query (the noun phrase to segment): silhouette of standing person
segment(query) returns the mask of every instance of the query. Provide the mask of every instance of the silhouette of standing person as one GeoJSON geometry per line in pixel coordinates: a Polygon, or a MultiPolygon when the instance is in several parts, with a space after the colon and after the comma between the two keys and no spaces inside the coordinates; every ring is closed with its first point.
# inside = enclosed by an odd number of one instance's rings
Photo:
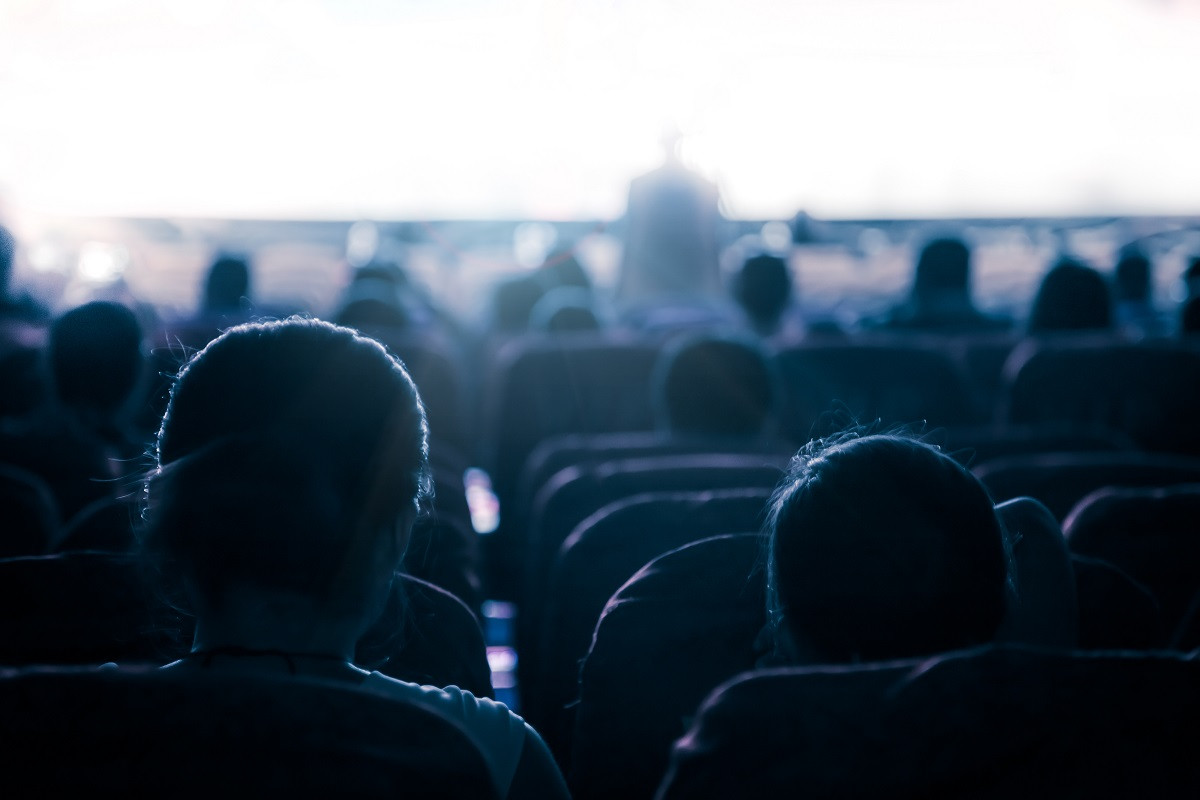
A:
{"type": "Polygon", "coordinates": [[[706,299],[719,297],[722,292],[718,263],[717,228],[720,218],[717,186],[686,167],[678,156],[678,133],[670,133],[662,140],[667,153],[663,165],[631,181],[626,214],[627,230],[616,297],[623,305],[684,298],[706,299]]]}

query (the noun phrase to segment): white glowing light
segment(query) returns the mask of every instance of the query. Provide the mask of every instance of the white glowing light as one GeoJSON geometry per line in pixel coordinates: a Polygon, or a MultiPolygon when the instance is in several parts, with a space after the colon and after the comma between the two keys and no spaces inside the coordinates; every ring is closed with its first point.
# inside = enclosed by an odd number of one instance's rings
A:
{"type": "Polygon", "coordinates": [[[83,279],[95,283],[110,283],[122,275],[128,263],[128,256],[122,248],[99,242],[87,242],[81,246],[76,273],[83,279]]]}
{"type": "Polygon", "coordinates": [[[824,216],[1038,213],[1194,213],[1200,206],[1200,160],[1191,157],[1200,134],[1200,103],[1191,102],[1200,65],[1200,5],[1139,0],[740,0],[617,0],[403,3],[313,0],[180,0],[151,4],[124,0],[16,0],[0,5],[0,96],[5,98],[5,123],[0,129],[0,170],[16,202],[38,210],[102,214],[373,218],[410,217],[618,217],[630,178],[656,164],[664,125],[681,130],[683,159],[719,182],[732,216],[787,219],[799,208],[824,216]]]}

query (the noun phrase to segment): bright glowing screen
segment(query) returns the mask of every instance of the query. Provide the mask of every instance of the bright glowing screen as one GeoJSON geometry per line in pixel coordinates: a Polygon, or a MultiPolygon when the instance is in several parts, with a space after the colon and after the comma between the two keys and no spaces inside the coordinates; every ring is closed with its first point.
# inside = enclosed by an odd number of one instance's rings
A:
{"type": "Polygon", "coordinates": [[[17,208],[56,213],[331,218],[612,218],[622,213],[629,179],[659,163],[663,132],[674,125],[683,135],[683,159],[718,182],[728,216],[785,219],[801,209],[826,217],[1200,213],[1200,3],[1193,0],[663,0],[377,0],[4,0],[0,5],[0,199],[17,208]]]}

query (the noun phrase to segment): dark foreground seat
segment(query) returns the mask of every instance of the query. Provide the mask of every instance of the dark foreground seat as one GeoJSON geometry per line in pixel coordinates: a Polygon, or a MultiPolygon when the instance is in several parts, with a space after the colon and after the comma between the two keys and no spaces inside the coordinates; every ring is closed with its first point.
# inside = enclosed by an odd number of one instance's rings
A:
{"type": "Polygon", "coordinates": [[[590,798],[651,798],[667,767],[672,742],[686,731],[700,702],[714,688],[739,673],[754,668],[758,654],[757,639],[766,622],[765,585],[762,574],[764,542],[759,534],[714,536],[679,548],[652,560],[611,597],[599,621],[581,673],[569,781],[575,800],[590,798]]]}
{"type": "MultiPolygon", "coordinates": [[[[39,664],[166,663],[186,653],[190,643],[190,622],[166,611],[150,589],[134,555],[97,552],[72,552],[44,556],[0,559],[0,664],[19,666],[39,664]]],[[[481,697],[493,696],[483,639],[477,620],[461,601],[438,587],[403,574],[395,583],[384,613],[359,644],[357,663],[403,680],[440,686],[455,684],[481,697]]]]}
{"type": "Polygon", "coordinates": [[[1164,454],[1133,452],[1084,452],[1080,453],[1045,453],[998,458],[980,464],[972,470],[988,488],[996,502],[1002,502],[1019,496],[1031,496],[1045,504],[1059,520],[1064,520],[1075,504],[1092,492],[1105,487],[1157,487],[1200,481],[1200,459],[1164,454]]]}
{"type": "Polygon", "coordinates": [[[1115,566],[1150,591],[1157,602],[1163,626],[1173,632],[1183,619],[1200,586],[1200,484],[1185,484],[1157,489],[1105,489],[1088,496],[1071,513],[1063,527],[1070,551],[1084,556],[1101,559],[1115,566]]]}
{"type": "Polygon", "coordinates": [[[1195,399],[1200,396],[1200,353],[1171,343],[1131,344],[1085,338],[1077,339],[1030,341],[1015,350],[1005,368],[1009,383],[1005,409],[1001,413],[1009,422],[1019,424],[1065,422],[1102,425],[1129,434],[1139,446],[1153,450],[1200,454],[1200,419],[1195,412],[1195,399]]]}
{"type": "Polygon", "coordinates": [[[763,510],[770,495],[770,488],[748,488],[698,492],[645,493],[607,506],[582,523],[562,547],[552,570],[536,644],[523,653],[522,710],[562,760],[570,753],[571,705],[577,699],[580,664],[586,655],[596,624],[610,597],[643,566],[662,554],[696,540],[720,534],[754,532],[761,528],[763,510]]]}
{"type": "Polygon", "coordinates": [[[678,741],[659,798],[777,797],[998,798],[1025,797],[1194,797],[1200,790],[1200,724],[1200,661],[1170,654],[1084,653],[993,647],[917,662],[837,668],[769,670],[740,677],[709,695],[689,733],[678,741]]]}
{"type": "Polygon", "coordinates": [[[152,796],[219,797],[224,796],[484,798],[496,796],[482,754],[459,726],[427,709],[354,687],[302,679],[266,679],[216,674],[182,674],[149,669],[41,669],[0,671],[0,700],[8,733],[0,752],[0,770],[6,786],[31,795],[152,796]]]}

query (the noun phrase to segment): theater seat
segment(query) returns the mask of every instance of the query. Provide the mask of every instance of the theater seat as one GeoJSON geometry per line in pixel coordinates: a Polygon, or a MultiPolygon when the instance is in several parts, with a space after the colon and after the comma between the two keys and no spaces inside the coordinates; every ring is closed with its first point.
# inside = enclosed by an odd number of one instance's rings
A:
{"type": "MultiPolygon", "coordinates": [[[[558,472],[539,492],[531,525],[522,599],[523,615],[519,631],[519,647],[526,645],[525,635],[540,624],[539,611],[550,569],[567,537],[588,517],[606,505],[639,494],[651,492],[704,491],[733,488],[773,489],[783,475],[791,454],[765,453],[697,453],[624,459],[571,468],[558,472]]],[[[711,533],[732,532],[712,529],[711,533]]]]}
{"type": "Polygon", "coordinates": [[[1002,415],[1009,423],[1024,424],[1054,422],[1103,425],[1129,434],[1142,448],[1200,455],[1200,417],[1196,413],[1196,398],[1200,396],[1200,352],[1171,344],[1115,344],[1108,340],[1084,341],[1030,341],[1016,349],[1005,367],[1008,389],[1002,415]]]}
{"type": "Polygon", "coordinates": [[[1079,612],[1079,637],[1077,648],[1083,650],[1128,649],[1133,650],[1150,650],[1166,648],[1169,637],[1161,616],[1158,603],[1150,591],[1116,567],[1102,560],[1075,554],[1070,558],[1074,572],[1079,612]]]}
{"type": "Polygon", "coordinates": [[[558,755],[568,756],[571,715],[566,708],[577,699],[580,662],[584,659],[597,622],[609,598],[644,565],[660,555],[688,543],[719,534],[752,532],[760,529],[770,488],[709,491],[705,492],[650,493],[609,505],[581,524],[563,545],[551,573],[535,646],[523,651],[522,693],[523,711],[558,755]]]}
{"type": "Polygon", "coordinates": [[[1200,762],[1194,757],[1200,744],[1200,661],[1166,654],[1076,653],[1008,647],[990,647],[919,662],[839,668],[775,670],[745,675],[717,689],[704,703],[690,731],[677,742],[659,798],[779,797],[996,798],[1027,797],[1194,797],[1200,790],[1200,762]]]}
{"type": "Polygon", "coordinates": [[[717,536],[680,547],[654,559],[622,586],[605,605],[580,674],[579,693],[568,779],[574,798],[651,798],[666,771],[672,742],[686,731],[699,704],[712,689],[741,672],[753,669],[758,655],[755,642],[766,623],[763,537],[755,534],[717,536]]]}
{"type": "Polygon", "coordinates": [[[1166,454],[1131,452],[1088,452],[1084,453],[1046,453],[1000,458],[979,464],[972,470],[989,490],[995,501],[1002,502],[1019,496],[1031,496],[1045,504],[1059,520],[1064,520],[1073,507],[1089,493],[1105,487],[1156,487],[1200,481],[1200,459],[1166,454]]]}
{"type": "Polygon", "coordinates": [[[869,422],[879,418],[886,424],[910,424],[924,422],[933,427],[979,424],[986,416],[976,408],[965,376],[947,353],[905,344],[876,342],[785,347],[776,354],[775,361],[783,383],[783,402],[780,414],[781,432],[792,440],[801,443],[841,428],[849,420],[830,420],[832,425],[822,422],[829,413],[841,407],[854,421],[869,422]]]}
{"type": "Polygon", "coordinates": [[[1063,528],[1071,552],[1109,562],[1148,589],[1156,600],[1165,630],[1172,631],[1179,625],[1196,593],[1200,590],[1200,554],[1200,483],[1157,489],[1104,489],[1088,496],[1071,513],[1063,528]]]}
{"type": "MultiPolygon", "coordinates": [[[[18,666],[38,664],[167,663],[186,653],[191,643],[190,619],[168,611],[148,585],[135,555],[97,552],[72,552],[44,556],[0,559],[0,664],[18,666]]],[[[431,584],[403,575],[395,583],[385,611],[359,644],[357,663],[404,680],[441,686],[455,684],[481,697],[493,696],[482,633],[474,616],[457,598],[431,584]]]]}
{"type": "Polygon", "coordinates": [[[0,773],[9,789],[38,796],[177,796],[210,798],[228,796],[314,796],[479,798],[496,797],[483,756],[461,728],[427,709],[349,686],[317,681],[128,669],[48,669],[0,670],[0,701],[9,733],[0,749],[0,773]]]}
{"type": "Polygon", "coordinates": [[[42,554],[48,550],[54,537],[58,535],[58,514],[53,495],[42,479],[26,470],[0,463],[0,522],[0,557],[42,554]]]}

